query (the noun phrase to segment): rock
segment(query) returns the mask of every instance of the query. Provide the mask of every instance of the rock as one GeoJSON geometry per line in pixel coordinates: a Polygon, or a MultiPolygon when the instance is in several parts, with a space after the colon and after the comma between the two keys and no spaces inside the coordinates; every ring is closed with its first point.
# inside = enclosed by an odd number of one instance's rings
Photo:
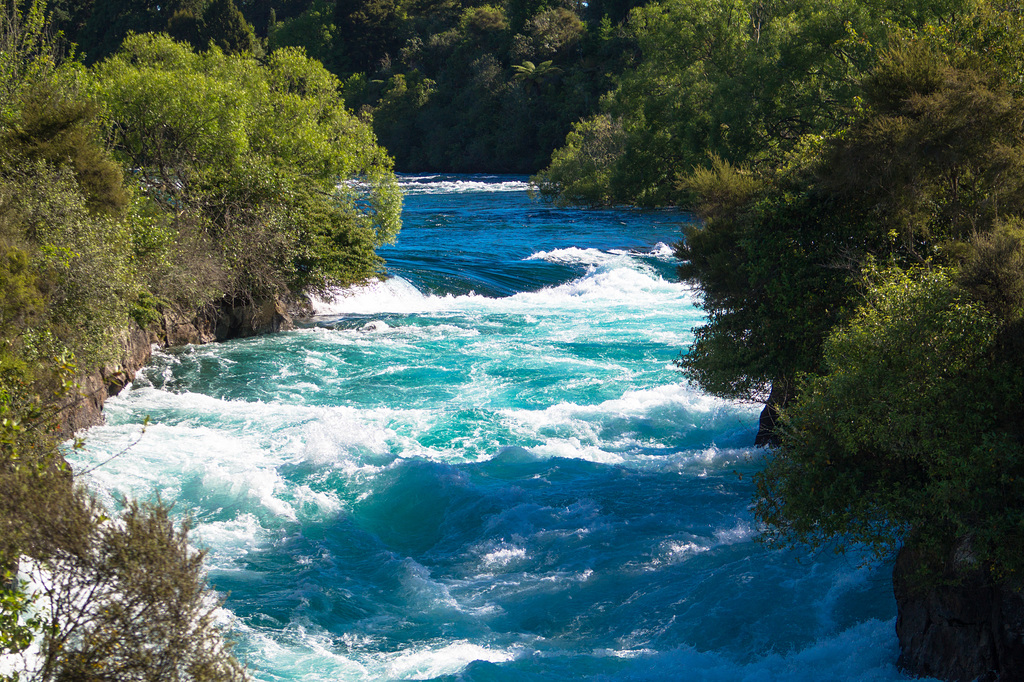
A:
{"type": "Polygon", "coordinates": [[[957,583],[919,589],[914,587],[913,580],[919,561],[914,551],[905,547],[898,554],[893,574],[893,581],[898,613],[896,628],[901,651],[897,666],[911,675],[932,677],[953,681],[1009,682],[1024,679],[1024,592],[1019,587],[994,582],[987,570],[975,567],[957,571],[957,583]]]}
{"type": "Polygon", "coordinates": [[[103,423],[102,408],[107,398],[120,392],[134,377],[137,371],[147,363],[151,356],[151,344],[149,334],[132,322],[130,328],[123,333],[121,341],[120,362],[106,365],[78,377],[79,395],[64,402],[60,407],[60,416],[59,431],[61,436],[67,438],[72,436],[76,431],[103,423]]]}
{"type": "Polygon", "coordinates": [[[219,303],[219,310],[214,329],[216,340],[221,341],[236,338],[242,338],[277,332],[294,328],[293,321],[284,303],[278,297],[262,301],[252,302],[225,299],[219,303]]]}
{"type": "Polygon", "coordinates": [[[277,332],[293,328],[293,320],[284,303],[276,298],[255,302],[226,299],[190,318],[175,311],[165,311],[161,320],[148,331],[141,329],[133,322],[123,336],[119,362],[107,365],[79,376],[80,395],[62,403],[59,430],[62,437],[69,438],[77,431],[103,423],[102,408],[107,398],[118,393],[134,379],[136,373],[150,360],[153,344],[165,347],[213,342],[277,332]]]}
{"type": "Polygon", "coordinates": [[[169,347],[192,344],[198,345],[211,342],[216,340],[214,315],[204,311],[193,317],[187,317],[175,311],[165,311],[162,318],[155,342],[164,347],[169,347]]]}

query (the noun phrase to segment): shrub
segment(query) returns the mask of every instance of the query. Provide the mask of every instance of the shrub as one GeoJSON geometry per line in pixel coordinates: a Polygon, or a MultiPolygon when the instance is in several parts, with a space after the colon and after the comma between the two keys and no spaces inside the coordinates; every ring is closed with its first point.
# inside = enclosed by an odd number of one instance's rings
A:
{"type": "Polygon", "coordinates": [[[1018,483],[1024,472],[1024,450],[1019,443],[1024,376],[1016,368],[1017,357],[1001,353],[997,339],[1001,322],[963,291],[948,270],[929,269],[906,273],[896,269],[880,273],[851,322],[835,329],[825,344],[823,375],[805,377],[797,402],[784,411],[780,446],[758,477],[757,517],[768,524],[769,538],[819,546],[830,542],[866,544],[879,558],[890,555],[904,542],[910,542],[922,555],[924,569],[934,578],[944,570],[955,547],[966,540],[972,549],[971,565],[989,566],[1004,577],[1024,571],[1024,491],[1018,483]]]}

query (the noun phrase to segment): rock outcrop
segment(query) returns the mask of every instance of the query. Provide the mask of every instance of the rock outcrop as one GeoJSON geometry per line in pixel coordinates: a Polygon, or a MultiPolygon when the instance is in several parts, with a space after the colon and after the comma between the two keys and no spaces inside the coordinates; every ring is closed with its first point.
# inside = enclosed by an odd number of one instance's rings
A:
{"type": "Polygon", "coordinates": [[[994,582],[989,572],[981,568],[957,572],[957,583],[920,589],[913,586],[918,560],[912,550],[904,548],[897,557],[893,577],[898,613],[896,628],[901,650],[898,666],[909,674],[959,682],[978,680],[985,682],[1006,682],[1024,680],[1024,592],[1019,587],[994,582]]]}
{"type": "Polygon", "coordinates": [[[77,431],[103,422],[102,407],[107,398],[120,392],[149,360],[151,356],[151,335],[132,321],[130,328],[123,333],[121,343],[120,362],[106,365],[78,377],[79,395],[69,400],[61,406],[61,436],[69,437],[77,431]]]}
{"type": "Polygon", "coordinates": [[[212,320],[215,340],[221,341],[237,338],[242,338],[277,332],[293,328],[293,322],[283,302],[278,297],[261,301],[222,301],[219,305],[217,311],[212,320]]]}
{"type": "Polygon", "coordinates": [[[276,332],[293,328],[293,320],[284,303],[276,298],[256,302],[225,299],[191,317],[168,311],[148,330],[143,330],[133,322],[123,335],[119,362],[99,368],[79,376],[80,395],[62,405],[61,435],[69,437],[79,430],[103,423],[102,408],[107,398],[120,392],[150,359],[153,345],[168,347],[190,344],[201,344],[276,332]]]}

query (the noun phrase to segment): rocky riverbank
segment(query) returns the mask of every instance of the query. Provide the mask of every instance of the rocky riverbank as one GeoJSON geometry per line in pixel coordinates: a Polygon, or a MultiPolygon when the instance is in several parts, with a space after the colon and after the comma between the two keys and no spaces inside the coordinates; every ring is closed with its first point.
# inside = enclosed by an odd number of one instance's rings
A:
{"type": "Polygon", "coordinates": [[[901,669],[915,676],[924,676],[959,682],[1009,682],[1024,679],[1024,595],[1018,586],[996,582],[987,569],[962,565],[970,561],[969,552],[959,551],[950,566],[956,578],[952,583],[922,588],[916,586],[914,577],[919,561],[913,550],[903,548],[894,566],[893,579],[898,615],[896,627],[901,652],[898,664],[901,669]]]}
{"type": "Polygon", "coordinates": [[[170,347],[191,344],[202,344],[283,331],[294,328],[294,315],[303,311],[302,304],[275,297],[261,301],[244,301],[224,299],[192,316],[165,311],[161,319],[144,329],[133,323],[122,335],[119,361],[79,374],[79,393],[62,406],[61,432],[67,438],[80,430],[103,423],[102,408],[108,398],[120,392],[133,378],[138,370],[149,362],[153,347],[170,347]]]}

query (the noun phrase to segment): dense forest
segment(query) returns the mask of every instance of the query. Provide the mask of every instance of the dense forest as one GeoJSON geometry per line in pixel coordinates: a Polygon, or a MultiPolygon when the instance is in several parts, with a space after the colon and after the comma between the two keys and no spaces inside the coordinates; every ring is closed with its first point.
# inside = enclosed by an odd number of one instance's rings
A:
{"type": "Polygon", "coordinates": [[[167,2],[56,0],[50,5],[5,0],[0,17],[0,461],[0,559],[7,586],[0,595],[0,649],[19,652],[44,633],[39,679],[66,679],[102,660],[112,674],[159,680],[133,670],[144,650],[192,680],[244,675],[212,630],[200,565],[163,507],[131,504],[123,526],[105,524],[102,510],[74,485],[56,453],[60,406],[72,399],[79,370],[116,362],[127,332],[172,314],[187,318],[216,305],[293,296],[365,280],[382,267],[374,249],[395,237],[401,200],[391,170],[531,172],[543,197],[572,204],[684,205],[700,215],[677,246],[681,277],[699,287],[708,320],[678,363],[689,379],[713,395],[768,403],[759,439],[771,445],[754,504],[770,541],[835,547],[868,546],[878,558],[911,552],[915,590],[961,585],[968,579],[1019,594],[1024,555],[1024,370],[1024,18],[1018,5],[1000,0],[835,0],[704,0],[464,3],[453,0],[178,0],[167,2]],[[70,577],[50,621],[20,617],[37,596],[12,578],[20,559],[70,577]],[[97,584],[97,605],[78,608],[73,590],[97,584]],[[109,608],[111,594],[134,589],[133,611],[109,608]],[[169,583],[136,584],[134,576],[167,574],[169,583]]]}
{"type": "Polygon", "coordinates": [[[612,87],[613,80],[637,55],[635,41],[622,26],[636,0],[605,0],[590,3],[511,0],[487,4],[470,0],[174,0],[168,3],[82,0],[58,0],[54,5],[55,26],[77,45],[87,63],[98,62],[116,50],[128,33],[164,32],[201,50],[214,43],[225,51],[271,52],[283,47],[300,47],[343,81],[347,106],[369,118],[380,141],[391,153],[399,170],[533,173],[544,167],[575,121],[596,112],[602,94],[612,87]]]}

